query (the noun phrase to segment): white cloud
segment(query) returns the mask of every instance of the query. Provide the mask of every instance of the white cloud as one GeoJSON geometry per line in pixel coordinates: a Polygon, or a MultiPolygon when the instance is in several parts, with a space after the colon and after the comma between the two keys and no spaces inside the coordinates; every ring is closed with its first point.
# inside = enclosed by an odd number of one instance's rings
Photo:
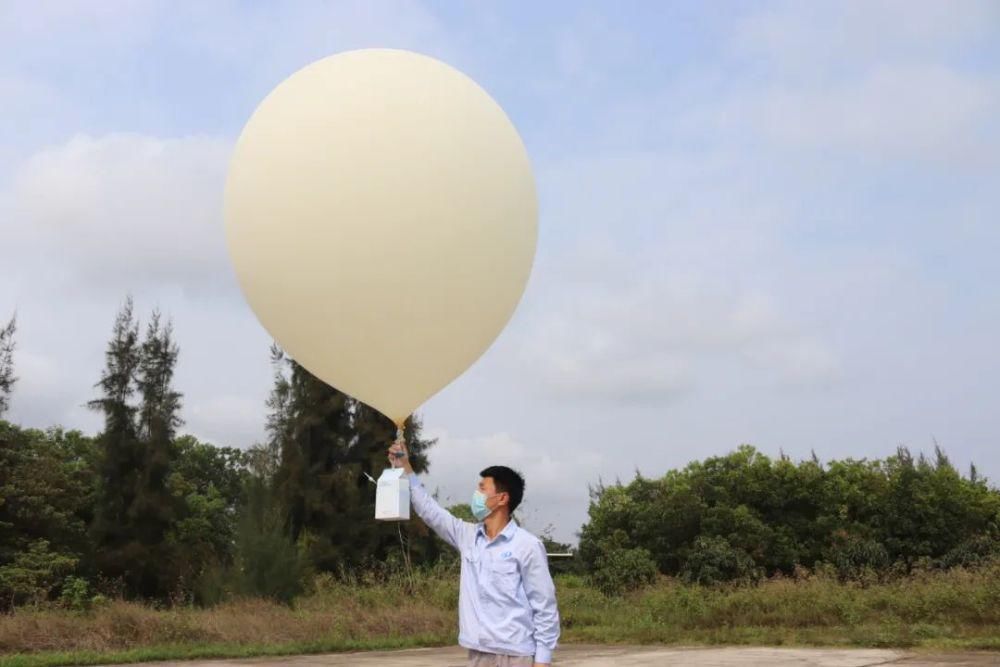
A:
{"type": "Polygon", "coordinates": [[[24,246],[43,256],[30,259],[36,268],[45,266],[71,284],[113,289],[119,293],[153,285],[198,288],[230,281],[221,216],[223,183],[230,142],[210,137],[167,139],[131,134],[114,134],[101,137],[77,136],[67,143],[38,152],[19,169],[7,199],[12,215],[4,224],[24,246]]]}
{"type": "MultiPolygon", "coordinates": [[[[834,2],[779,2],[739,16],[727,26],[717,52],[696,60],[681,59],[657,85],[639,89],[611,89],[592,102],[600,109],[588,145],[634,146],[663,158],[693,157],[701,165],[712,166],[710,158],[732,159],[746,172],[787,171],[809,173],[830,157],[853,159],[865,169],[880,169],[895,161],[934,162],[971,170],[995,165],[1000,148],[994,121],[1000,114],[1000,84],[986,52],[1000,22],[1000,4],[986,0],[963,2],[960,9],[951,3],[889,0],[846,5],[834,2]]],[[[584,52],[590,57],[603,52],[603,44],[590,44],[584,52]]],[[[633,60],[632,69],[645,63],[633,60]]],[[[669,171],[662,180],[677,176],[669,171]]]]}
{"type": "Polygon", "coordinates": [[[587,270],[596,276],[628,276],[623,286],[592,288],[574,283],[562,284],[545,300],[550,305],[523,333],[524,373],[534,372],[547,388],[563,398],[608,400],[620,404],[668,404],[700,388],[719,382],[720,368],[729,367],[722,377],[737,375],[741,369],[752,371],[761,379],[755,383],[776,386],[817,382],[824,384],[836,379],[838,366],[834,352],[821,340],[798,329],[781,314],[772,298],[751,288],[732,288],[708,275],[676,272],[668,268],[645,264],[633,254],[616,262],[586,263],[587,270]]]}
{"type": "Polygon", "coordinates": [[[24,398],[30,399],[42,396],[59,387],[59,372],[58,365],[52,358],[36,353],[29,349],[16,349],[17,374],[19,379],[16,385],[18,392],[23,394],[24,398]]]}
{"type": "MultiPolygon", "coordinates": [[[[15,372],[18,378],[13,391],[10,417],[27,425],[43,428],[52,425],[68,425],[75,428],[96,426],[98,420],[86,406],[86,401],[93,397],[88,391],[90,387],[83,377],[66,378],[66,366],[60,364],[57,358],[37,351],[31,347],[19,344],[14,356],[15,372]]],[[[22,339],[19,334],[15,340],[22,339]]]]}
{"type": "Polygon", "coordinates": [[[11,248],[5,283],[0,288],[0,299],[11,298],[19,314],[19,349],[15,362],[22,380],[16,389],[11,414],[26,424],[37,426],[55,423],[92,430],[99,428],[100,418],[82,406],[96,393],[92,386],[99,376],[103,349],[115,313],[126,293],[135,296],[138,317],[144,321],[152,309],[159,308],[174,320],[176,337],[182,349],[175,385],[185,396],[183,414],[189,432],[221,444],[247,446],[261,438],[267,382],[267,338],[239,294],[226,252],[221,212],[223,183],[230,148],[227,140],[210,137],[163,138],[132,134],[114,134],[97,137],[79,135],[64,144],[38,151],[17,169],[9,191],[0,193],[2,236],[11,248]]]}
{"type": "Polygon", "coordinates": [[[699,391],[749,381],[757,387],[824,385],[836,380],[840,369],[833,348],[816,332],[797,320],[782,297],[785,271],[793,267],[783,235],[793,223],[784,196],[771,188],[748,163],[753,159],[730,152],[708,151],[704,154],[609,154],[551,167],[539,177],[543,187],[542,246],[514,339],[521,362],[516,371],[524,385],[542,385],[548,395],[576,401],[602,400],[618,406],[668,406],[699,391]]]}
{"type": "Polygon", "coordinates": [[[260,441],[264,430],[265,408],[260,396],[228,395],[214,394],[192,406],[185,413],[186,422],[184,430],[193,434],[200,439],[221,445],[246,447],[260,441]]]}

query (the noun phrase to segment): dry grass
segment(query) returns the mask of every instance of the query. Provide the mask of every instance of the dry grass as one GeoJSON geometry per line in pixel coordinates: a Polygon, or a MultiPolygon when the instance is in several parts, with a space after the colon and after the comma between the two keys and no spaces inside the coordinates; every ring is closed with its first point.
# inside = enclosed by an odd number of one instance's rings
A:
{"type": "MultiPolygon", "coordinates": [[[[823,575],[773,580],[754,587],[708,588],[684,585],[669,579],[623,598],[606,598],[576,576],[557,576],[564,642],[878,646],[1000,649],[1000,563],[978,571],[928,572],[897,581],[844,584],[823,575]]],[[[314,593],[299,600],[294,609],[261,600],[237,600],[208,609],[188,607],[160,610],[121,601],[84,613],[55,610],[23,610],[0,618],[0,667],[33,667],[201,657],[232,657],[448,644],[456,641],[457,572],[416,575],[414,580],[344,584],[322,577],[314,593]]]]}
{"type": "Polygon", "coordinates": [[[153,646],[194,644],[263,645],[324,641],[349,643],[418,636],[450,641],[457,624],[455,608],[429,606],[423,598],[408,596],[399,591],[362,589],[333,585],[305,599],[294,609],[263,600],[236,600],[208,609],[190,607],[156,610],[141,604],[117,601],[87,613],[77,613],[60,610],[21,610],[12,615],[0,617],[0,654],[54,651],[110,652],[153,646]]]}

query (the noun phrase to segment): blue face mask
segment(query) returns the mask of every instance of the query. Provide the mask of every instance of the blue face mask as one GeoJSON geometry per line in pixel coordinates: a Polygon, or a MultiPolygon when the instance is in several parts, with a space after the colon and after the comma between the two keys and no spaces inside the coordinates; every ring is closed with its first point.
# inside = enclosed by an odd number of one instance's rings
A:
{"type": "Polygon", "coordinates": [[[481,522],[493,512],[487,507],[487,500],[496,496],[486,496],[483,492],[476,490],[473,495],[472,501],[469,505],[475,520],[481,522]]]}

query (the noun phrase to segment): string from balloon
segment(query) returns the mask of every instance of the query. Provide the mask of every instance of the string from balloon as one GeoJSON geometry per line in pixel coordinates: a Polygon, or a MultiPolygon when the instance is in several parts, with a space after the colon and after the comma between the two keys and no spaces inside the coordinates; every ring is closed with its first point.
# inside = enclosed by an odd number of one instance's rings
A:
{"type": "MultiPolygon", "coordinates": [[[[401,523],[397,523],[397,530],[400,542],[404,564],[406,568],[411,594],[415,591],[412,570],[412,565],[409,553],[408,544],[404,539],[401,527],[401,523]]],[[[395,444],[396,445],[405,445],[404,423],[398,423],[395,444]]],[[[405,457],[404,451],[393,452],[394,457],[398,459],[405,457]]]]}
{"type": "Polygon", "coordinates": [[[397,529],[399,537],[403,559],[406,568],[411,594],[416,591],[413,579],[411,559],[410,560],[408,545],[404,540],[400,522],[397,522],[397,529]]]}

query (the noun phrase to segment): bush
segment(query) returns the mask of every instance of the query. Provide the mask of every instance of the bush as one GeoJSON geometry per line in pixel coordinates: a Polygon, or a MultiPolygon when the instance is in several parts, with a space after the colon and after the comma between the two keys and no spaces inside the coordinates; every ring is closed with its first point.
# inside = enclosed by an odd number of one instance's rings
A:
{"type": "Polygon", "coordinates": [[[986,534],[968,539],[949,551],[938,561],[938,565],[943,568],[960,567],[975,567],[987,564],[1000,558],[1000,539],[986,534]]]}
{"type": "Polygon", "coordinates": [[[76,576],[67,576],[63,582],[59,600],[60,605],[65,608],[77,611],[83,611],[89,608],[92,603],[92,598],[89,584],[86,579],[76,576]]]}
{"type": "Polygon", "coordinates": [[[217,562],[214,562],[204,567],[201,573],[194,582],[191,592],[193,602],[200,606],[210,607],[218,604],[226,600],[238,582],[237,570],[231,567],[227,567],[217,562]]]}
{"type": "MultiPolygon", "coordinates": [[[[284,529],[281,515],[274,506],[266,489],[262,484],[250,484],[248,491],[248,503],[238,524],[236,539],[236,566],[233,588],[236,593],[245,596],[267,598],[290,606],[295,597],[306,591],[306,580],[311,577],[308,561],[300,545],[292,541],[284,529]]],[[[206,581],[204,585],[207,593],[213,588],[212,582],[206,581]]]]}
{"type": "Polygon", "coordinates": [[[829,560],[835,567],[840,580],[853,580],[870,578],[873,573],[884,572],[890,564],[890,559],[887,549],[878,541],[851,536],[838,536],[838,542],[830,551],[829,560]]]}
{"type": "Polygon", "coordinates": [[[76,567],[78,561],[74,557],[50,551],[48,540],[40,539],[31,543],[27,550],[17,553],[12,563],[0,567],[0,605],[13,606],[26,603],[36,605],[45,601],[66,575],[76,567]]]}
{"type": "Polygon", "coordinates": [[[792,575],[797,564],[811,565],[826,559],[846,578],[891,576],[898,562],[908,574],[923,557],[937,567],[981,563],[991,549],[989,535],[995,545],[1000,534],[1000,490],[987,485],[974,470],[964,478],[938,449],[933,457],[913,456],[906,448],[883,460],[841,460],[822,464],[815,458],[796,463],[785,457],[770,459],[748,445],[725,456],[712,457],[652,480],[638,475],[631,482],[592,488],[588,522],[580,532],[579,554],[584,565],[592,569],[607,543],[647,549],[664,575],[686,575],[694,580],[739,578],[759,567],[767,574],[792,575]],[[718,536],[711,542],[698,542],[699,537],[718,536]]]}
{"type": "Polygon", "coordinates": [[[743,550],[733,547],[727,539],[719,536],[701,536],[696,539],[693,547],[681,571],[681,577],[685,582],[709,585],[726,582],[755,582],[762,578],[763,572],[756,564],[753,558],[743,550]]]}
{"type": "Polygon", "coordinates": [[[609,547],[596,558],[596,566],[590,574],[590,580],[593,586],[608,596],[620,595],[626,592],[636,590],[655,581],[657,573],[656,565],[648,551],[642,548],[609,547]]]}

